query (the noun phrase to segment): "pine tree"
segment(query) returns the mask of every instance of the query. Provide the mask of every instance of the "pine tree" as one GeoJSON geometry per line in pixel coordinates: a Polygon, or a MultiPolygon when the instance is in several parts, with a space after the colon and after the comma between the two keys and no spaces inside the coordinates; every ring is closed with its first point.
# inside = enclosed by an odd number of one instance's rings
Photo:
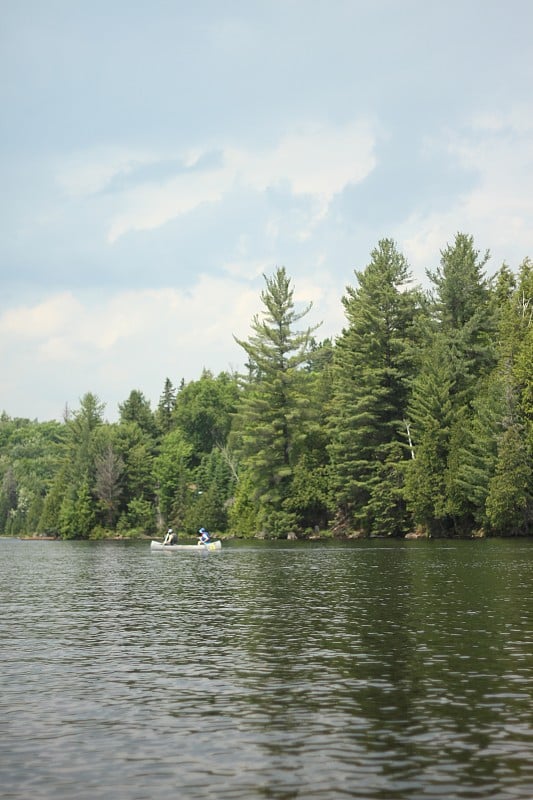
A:
{"type": "MultiPolygon", "coordinates": [[[[94,393],[87,393],[81,398],[79,410],[69,416],[66,426],[66,439],[57,480],[52,490],[54,497],[54,505],[60,503],[58,527],[63,538],[88,538],[92,526],[96,523],[96,497],[93,491],[96,475],[96,458],[98,451],[98,433],[104,426],[103,415],[105,406],[94,393]]],[[[51,506],[45,501],[41,524],[51,525],[50,513],[51,506]]]]}
{"type": "Polygon", "coordinates": [[[453,245],[448,245],[441,253],[440,267],[434,271],[428,270],[427,274],[433,284],[433,314],[438,330],[446,337],[448,345],[456,360],[456,372],[453,392],[457,397],[457,404],[468,404],[476,394],[476,382],[490,372],[495,363],[494,337],[496,329],[490,282],[485,275],[484,269],[490,257],[488,250],[482,257],[474,246],[473,237],[462,233],[457,233],[453,245]]]}
{"type": "Polygon", "coordinates": [[[514,320],[512,339],[513,343],[512,377],[518,393],[520,410],[524,424],[528,443],[533,453],[533,261],[526,259],[520,266],[516,290],[511,301],[511,309],[514,320]]]}
{"type": "Polygon", "coordinates": [[[447,510],[453,519],[461,523],[464,535],[470,533],[474,527],[478,529],[485,529],[487,525],[485,507],[490,481],[495,472],[504,405],[503,384],[495,370],[488,379],[479,384],[479,391],[472,403],[472,414],[464,407],[456,415],[451,434],[446,479],[447,510]]]}
{"type": "Polygon", "coordinates": [[[413,367],[414,351],[417,336],[415,322],[422,306],[419,290],[409,287],[410,274],[407,262],[391,239],[383,239],[371,253],[371,261],[364,271],[356,271],[358,288],[347,287],[343,300],[348,326],[337,341],[334,354],[333,393],[330,412],[331,503],[338,525],[351,529],[355,527],[364,533],[395,534],[405,529],[406,513],[402,496],[398,490],[401,479],[397,464],[405,459],[404,443],[405,415],[413,367]]]}
{"type": "Polygon", "coordinates": [[[517,280],[500,310],[499,345],[500,357],[497,372],[500,383],[503,409],[498,439],[494,473],[489,483],[485,506],[488,525],[498,534],[509,535],[530,533],[533,520],[533,263],[527,258],[520,267],[517,280]]]}
{"type": "Polygon", "coordinates": [[[191,462],[193,453],[191,445],[185,440],[181,430],[175,429],[165,436],[161,443],[160,452],[154,462],[154,476],[157,486],[160,512],[169,524],[177,528],[183,528],[188,507],[192,501],[193,483],[193,473],[191,462]]]}
{"type": "Polygon", "coordinates": [[[449,351],[442,337],[437,335],[433,339],[431,348],[426,349],[412,388],[412,395],[407,409],[414,456],[405,467],[405,497],[416,524],[424,526],[432,534],[448,532],[450,525],[446,512],[445,472],[442,465],[447,461],[453,416],[452,411],[452,389],[454,381],[454,369],[449,351]]]}
{"type": "Polygon", "coordinates": [[[408,413],[413,419],[413,437],[416,459],[408,468],[406,482],[406,498],[416,521],[434,534],[460,533],[471,527],[478,516],[475,505],[475,497],[482,497],[486,489],[487,473],[480,470],[474,437],[474,402],[496,363],[494,296],[483,271],[489,257],[488,252],[481,256],[475,249],[472,237],[458,232],[453,243],[442,250],[440,268],[428,274],[434,286],[430,311],[432,323],[427,332],[427,345],[421,357],[419,375],[413,386],[413,391],[408,413]]]}
{"type": "Polygon", "coordinates": [[[163,391],[159,401],[155,416],[157,426],[162,435],[167,433],[173,428],[173,417],[176,401],[176,393],[173,385],[168,376],[165,381],[163,391]]]}
{"type": "Polygon", "coordinates": [[[138,424],[141,429],[150,435],[155,435],[156,431],[156,422],[148,400],[140,390],[132,390],[127,400],[123,403],[119,404],[120,422],[134,422],[138,424]]]}
{"type": "Polygon", "coordinates": [[[531,455],[522,426],[515,424],[507,428],[500,439],[498,457],[495,474],[490,482],[486,506],[487,518],[494,531],[500,535],[529,534],[533,520],[533,473],[531,455]]]}
{"type": "Polygon", "coordinates": [[[285,504],[290,495],[294,468],[303,449],[307,434],[309,375],[303,368],[308,359],[312,334],[317,326],[296,332],[293,327],[310,311],[310,304],[301,313],[295,310],[291,281],[284,268],[278,268],[271,278],[265,276],[266,288],[261,294],[263,313],[255,315],[252,322],[253,335],[247,340],[235,339],[249,356],[249,377],[244,382],[243,393],[233,431],[233,436],[241,461],[241,475],[243,470],[250,476],[253,487],[253,503],[256,510],[258,526],[268,535],[281,536],[288,533],[295,524],[295,516],[287,510],[285,504]]]}

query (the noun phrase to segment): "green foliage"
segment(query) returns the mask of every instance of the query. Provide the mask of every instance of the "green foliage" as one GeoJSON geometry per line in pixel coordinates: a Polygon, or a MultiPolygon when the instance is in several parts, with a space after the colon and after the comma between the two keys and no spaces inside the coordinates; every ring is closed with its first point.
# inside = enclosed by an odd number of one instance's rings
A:
{"type": "Polygon", "coordinates": [[[156,434],[156,421],[150,406],[150,402],[146,399],[143,393],[138,390],[132,390],[127,400],[123,403],[119,404],[120,420],[122,423],[131,422],[136,423],[141,429],[145,433],[152,436],[156,434]]]}
{"type": "Polygon", "coordinates": [[[74,488],[63,499],[59,513],[59,530],[62,538],[67,539],[89,538],[91,532],[96,523],[96,516],[89,486],[87,482],[82,482],[74,488]]]}
{"type": "Polygon", "coordinates": [[[304,454],[294,468],[291,492],[285,501],[284,506],[286,510],[294,515],[292,525],[296,520],[296,525],[299,530],[326,528],[328,521],[328,466],[321,463],[311,454],[304,454]]]}
{"type": "Polygon", "coordinates": [[[391,443],[383,461],[378,462],[370,489],[368,504],[368,511],[369,527],[373,535],[382,536],[398,536],[404,534],[409,529],[410,519],[408,514],[403,490],[404,486],[405,452],[401,443],[397,441],[391,443]]]}
{"type": "Polygon", "coordinates": [[[473,237],[462,233],[457,233],[453,245],[448,245],[441,253],[441,265],[435,271],[427,270],[428,276],[436,288],[436,310],[439,321],[444,329],[459,330],[465,327],[472,318],[478,315],[480,308],[484,307],[488,300],[488,288],[483,271],[490,257],[488,250],[481,259],[478,252],[474,247],[473,237]]]}
{"type": "Polygon", "coordinates": [[[162,439],[159,455],[154,459],[154,476],[156,480],[160,509],[167,522],[177,528],[183,527],[188,507],[192,501],[192,493],[197,490],[193,480],[194,475],[192,467],[193,447],[186,441],[182,432],[176,428],[162,439]]]}
{"type": "MultiPolygon", "coordinates": [[[[428,330],[427,345],[422,353],[408,408],[408,418],[411,422],[415,458],[406,471],[405,497],[416,524],[425,526],[433,535],[461,534],[472,528],[482,517],[481,507],[476,503],[486,495],[491,466],[489,440],[494,434],[494,426],[484,439],[489,451],[485,460],[480,450],[479,432],[483,421],[489,422],[489,407],[475,406],[481,387],[486,387],[496,363],[495,337],[497,303],[483,272],[489,257],[487,252],[481,259],[474,247],[472,237],[458,233],[454,243],[441,252],[441,265],[435,272],[427,271],[435,289],[429,308],[432,323],[428,330]]],[[[500,296],[504,297],[509,288],[503,272],[499,285],[500,296]]]]}
{"type": "Polygon", "coordinates": [[[210,371],[204,370],[200,379],[183,385],[177,394],[173,416],[174,423],[181,431],[194,450],[195,458],[199,460],[203,454],[208,454],[216,447],[222,446],[226,441],[231,425],[231,418],[236,406],[238,395],[237,378],[223,372],[215,378],[210,371]]]}
{"type": "Polygon", "coordinates": [[[401,470],[392,461],[403,462],[405,455],[397,445],[403,443],[403,427],[413,370],[414,354],[418,336],[415,322],[421,310],[421,298],[418,290],[409,288],[410,275],[407,263],[391,240],[382,240],[372,254],[372,260],[364,271],[356,271],[358,288],[348,287],[343,299],[348,325],[337,342],[334,355],[333,396],[330,406],[330,442],[328,448],[331,459],[331,506],[337,520],[346,520],[349,527],[357,527],[367,534],[382,532],[386,527],[389,534],[400,532],[404,526],[403,504],[396,499],[401,470]],[[385,502],[378,497],[385,492],[389,499],[385,502]],[[393,507],[398,513],[391,517],[393,507]]]}
{"type": "Polygon", "coordinates": [[[293,534],[297,528],[297,520],[296,515],[282,508],[280,509],[265,505],[260,508],[258,515],[258,523],[261,537],[269,539],[283,539],[287,538],[288,534],[293,534]]]}
{"type": "Polygon", "coordinates": [[[227,510],[229,503],[229,499],[233,493],[235,481],[230,465],[220,449],[216,448],[209,454],[203,456],[200,464],[194,471],[194,490],[185,515],[184,526],[187,531],[194,533],[202,526],[212,531],[225,531],[227,527],[227,510]]]}
{"type": "Polygon", "coordinates": [[[519,397],[520,408],[525,428],[525,433],[529,446],[533,451],[533,262],[527,258],[520,267],[516,289],[510,300],[508,309],[507,328],[510,332],[509,338],[512,344],[507,358],[512,365],[512,380],[519,397]]]}
{"type": "Polygon", "coordinates": [[[460,520],[465,531],[474,527],[482,527],[486,526],[485,504],[489,488],[489,483],[494,473],[497,459],[497,442],[500,434],[504,408],[503,384],[494,373],[490,379],[480,385],[480,393],[474,400],[471,413],[466,409],[457,412],[451,433],[446,480],[447,507],[450,514],[455,520],[460,520]]]}
{"type": "Polygon", "coordinates": [[[37,531],[47,535],[58,535],[60,532],[60,518],[61,508],[66,488],[66,484],[64,476],[64,471],[60,471],[45,498],[39,520],[37,526],[37,531]]]}
{"type": "Polygon", "coordinates": [[[373,535],[399,535],[417,526],[434,536],[467,535],[475,528],[497,535],[531,534],[533,501],[533,263],[527,258],[515,274],[504,264],[492,281],[484,276],[489,253],[480,256],[470,236],[459,234],[441,253],[440,268],[428,272],[433,291],[426,296],[410,285],[409,267],[391,239],[380,240],[366,269],[356,272],[357,288],[348,287],[342,300],[347,325],[336,341],[315,342],[314,328],[296,329],[310,307],[296,310],[290,279],[283,267],[265,280],[261,313],[253,317],[250,338],[238,341],[248,356],[246,377],[204,370],[199,379],[175,388],[167,377],[156,412],[138,389],[119,405],[119,423],[104,422],[104,406],[92,392],[81,397],[79,410],[66,413],[63,422],[40,422],[0,415],[0,533],[7,535],[50,534],[70,538],[153,535],[167,524],[192,534],[202,525],[214,532],[229,531],[238,536],[283,537],[328,528],[332,534],[356,530],[373,535]]]}
{"type": "Polygon", "coordinates": [[[453,416],[452,390],[454,370],[452,356],[442,336],[435,335],[431,344],[425,352],[416,377],[413,382],[412,392],[407,411],[412,438],[415,458],[410,460],[405,470],[405,495],[408,507],[412,513],[415,524],[426,526],[436,532],[448,527],[445,499],[446,469],[453,416]]]}
{"type": "Polygon", "coordinates": [[[153,503],[155,502],[155,479],[153,471],[153,465],[156,449],[156,441],[135,422],[123,422],[113,428],[111,441],[114,451],[121,460],[124,466],[121,478],[122,496],[122,511],[134,499],[142,498],[153,503]]]}
{"type": "Polygon", "coordinates": [[[4,415],[0,421],[0,439],[3,443],[0,454],[0,529],[9,534],[22,535],[35,532],[41,515],[45,496],[49,490],[59,463],[60,453],[63,442],[63,426],[59,423],[33,423],[28,420],[11,420],[4,415]]]}
{"type": "Polygon", "coordinates": [[[494,368],[496,361],[493,342],[496,328],[496,321],[489,283],[483,271],[489,259],[488,250],[482,258],[474,247],[473,237],[458,232],[453,245],[448,245],[441,253],[441,266],[435,271],[426,271],[434,286],[432,313],[438,327],[454,357],[456,368],[454,379],[454,392],[457,396],[458,404],[466,404],[472,400],[476,392],[476,382],[494,368]]]}
{"type": "Polygon", "coordinates": [[[496,533],[503,534],[529,533],[533,519],[533,484],[532,453],[525,440],[523,429],[518,425],[513,425],[504,432],[499,442],[498,457],[495,474],[490,482],[486,506],[487,520],[496,533]]]}
{"type": "MultiPolygon", "coordinates": [[[[264,527],[267,534],[273,533],[269,526],[274,525],[278,533],[282,524],[277,515],[290,495],[294,467],[303,453],[311,430],[309,426],[309,394],[312,378],[302,367],[308,362],[313,328],[295,332],[294,326],[309,311],[310,306],[298,313],[295,308],[290,279],[284,268],[279,268],[271,279],[265,276],[266,288],[260,296],[264,307],[262,315],[255,315],[252,322],[253,333],[247,341],[237,340],[249,357],[249,378],[245,381],[233,429],[233,440],[241,461],[241,468],[252,477],[254,486],[253,501],[258,524],[264,527]]],[[[293,515],[283,511],[292,527],[293,515]]]]}
{"type": "Polygon", "coordinates": [[[133,498],[128,504],[126,513],[119,522],[119,530],[132,529],[138,529],[145,533],[149,533],[155,531],[155,518],[153,504],[147,500],[140,498],[133,498]]]}
{"type": "Polygon", "coordinates": [[[173,418],[176,401],[176,393],[173,385],[169,378],[166,378],[162,394],[159,401],[155,416],[156,425],[160,433],[164,435],[172,430],[173,424],[173,418]]]}
{"type": "Polygon", "coordinates": [[[228,526],[234,535],[240,537],[250,537],[257,533],[259,529],[257,518],[257,510],[258,506],[256,496],[253,474],[249,472],[242,471],[240,475],[232,502],[228,510],[228,526]]]}

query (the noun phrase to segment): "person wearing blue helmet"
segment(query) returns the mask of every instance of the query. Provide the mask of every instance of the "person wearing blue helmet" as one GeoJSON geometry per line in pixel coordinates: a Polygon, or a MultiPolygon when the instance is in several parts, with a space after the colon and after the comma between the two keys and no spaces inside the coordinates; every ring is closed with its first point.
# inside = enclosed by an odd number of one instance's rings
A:
{"type": "Polygon", "coordinates": [[[210,535],[208,531],[203,527],[201,527],[198,532],[198,544],[207,544],[210,540],[210,535]]]}

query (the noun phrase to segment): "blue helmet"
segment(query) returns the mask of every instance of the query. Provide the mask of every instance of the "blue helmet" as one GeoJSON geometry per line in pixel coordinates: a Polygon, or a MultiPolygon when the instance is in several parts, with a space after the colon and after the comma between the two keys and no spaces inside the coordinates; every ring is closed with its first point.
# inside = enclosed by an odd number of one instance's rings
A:
{"type": "Polygon", "coordinates": [[[207,532],[204,527],[201,527],[199,530],[199,532],[200,534],[205,533],[207,532]]]}

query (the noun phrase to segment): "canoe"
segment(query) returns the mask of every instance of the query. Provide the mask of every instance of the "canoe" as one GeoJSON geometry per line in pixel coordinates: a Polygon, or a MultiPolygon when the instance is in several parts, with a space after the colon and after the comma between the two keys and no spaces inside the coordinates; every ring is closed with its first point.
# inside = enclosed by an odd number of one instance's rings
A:
{"type": "Polygon", "coordinates": [[[222,545],[220,540],[209,542],[206,544],[183,544],[165,545],[159,541],[151,540],[151,549],[159,551],[194,551],[198,552],[207,551],[216,551],[221,549],[222,545]]]}

